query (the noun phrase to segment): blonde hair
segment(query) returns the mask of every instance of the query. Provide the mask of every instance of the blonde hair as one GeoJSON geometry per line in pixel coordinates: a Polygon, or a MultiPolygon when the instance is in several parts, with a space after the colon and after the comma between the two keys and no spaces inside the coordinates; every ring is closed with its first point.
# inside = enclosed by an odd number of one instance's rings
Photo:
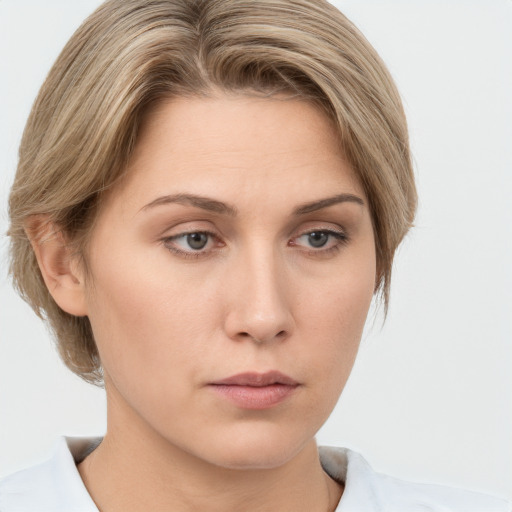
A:
{"type": "Polygon", "coordinates": [[[400,98],[386,67],[369,43],[347,18],[325,0],[109,0],[99,7],[72,36],[55,63],[41,89],[29,117],[21,143],[17,173],[10,197],[11,274],[18,291],[40,316],[47,319],[56,337],[60,355],[69,368],[89,382],[102,383],[101,365],[88,318],[71,316],[57,306],[45,285],[25,229],[31,217],[42,214],[63,232],[82,256],[103,193],[121,177],[132,152],[143,115],[154,102],[169,96],[209,94],[214,88],[226,91],[259,91],[268,94],[287,92],[320,105],[338,128],[344,151],[363,187],[371,209],[377,257],[377,287],[387,307],[394,252],[413,222],[416,205],[416,193],[409,150],[407,126],[400,98]]]}

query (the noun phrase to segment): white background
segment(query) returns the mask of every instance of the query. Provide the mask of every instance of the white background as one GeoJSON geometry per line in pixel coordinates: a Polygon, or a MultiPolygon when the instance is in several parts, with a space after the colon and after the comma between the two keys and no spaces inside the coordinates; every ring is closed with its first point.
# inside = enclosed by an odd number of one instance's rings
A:
{"type": "MultiPolygon", "coordinates": [[[[360,27],[387,63],[398,84],[408,113],[421,203],[416,226],[400,250],[394,276],[390,313],[383,328],[379,319],[366,334],[354,372],[335,412],[318,437],[321,444],[345,445],[360,450],[376,469],[409,479],[445,483],[512,497],[512,20],[512,0],[338,0],[334,3],[360,27]]],[[[105,430],[104,392],[82,382],[61,365],[44,326],[11,289],[7,276],[7,194],[14,175],[17,147],[30,106],[55,57],[82,20],[100,3],[96,0],[0,0],[0,476],[46,456],[57,435],[98,435],[105,430]]]]}

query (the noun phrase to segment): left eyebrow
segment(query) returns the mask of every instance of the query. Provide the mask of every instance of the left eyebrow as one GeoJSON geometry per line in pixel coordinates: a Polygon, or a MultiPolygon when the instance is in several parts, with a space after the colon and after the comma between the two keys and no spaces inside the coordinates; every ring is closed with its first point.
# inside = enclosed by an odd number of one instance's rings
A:
{"type": "Polygon", "coordinates": [[[182,194],[168,195],[159,197],[144,206],[141,210],[142,211],[158,206],[176,203],[188,205],[214,213],[222,214],[231,216],[235,216],[237,212],[236,208],[214,199],[193,194],[186,194],[182,194]]]}
{"type": "Polygon", "coordinates": [[[292,213],[297,216],[306,214],[320,210],[336,204],[347,202],[352,202],[364,206],[364,201],[359,197],[355,195],[351,194],[343,193],[345,194],[340,194],[327,198],[307,203],[304,204],[296,208],[292,213]]]}

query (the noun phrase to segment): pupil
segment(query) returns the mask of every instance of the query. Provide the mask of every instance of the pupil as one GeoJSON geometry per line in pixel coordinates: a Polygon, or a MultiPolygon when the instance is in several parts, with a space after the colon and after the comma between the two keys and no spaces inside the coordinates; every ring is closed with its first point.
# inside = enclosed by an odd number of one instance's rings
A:
{"type": "Polygon", "coordinates": [[[208,239],[206,234],[204,233],[192,233],[187,235],[187,242],[189,246],[193,249],[199,250],[203,248],[206,244],[208,239]]]}
{"type": "Polygon", "coordinates": [[[309,234],[309,241],[312,247],[321,247],[325,245],[328,239],[328,234],[324,232],[313,232],[309,234]]]}

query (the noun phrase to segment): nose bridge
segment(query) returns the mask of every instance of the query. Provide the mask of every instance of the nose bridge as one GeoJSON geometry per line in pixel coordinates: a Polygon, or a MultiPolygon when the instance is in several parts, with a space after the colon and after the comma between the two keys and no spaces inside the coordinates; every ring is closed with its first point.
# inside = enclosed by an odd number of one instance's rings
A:
{"type": "Polygon", "coordinates": [[[236,337],[251,338],[261,342],[270,340],[276,337],[282,338],[291,333],[292,325],[292,315],[286,285],[284,263],[279,252],[269,243],[251,243],[251,245],[239,252],[232,277],[234,279],[232,295],[226,321],[226,327],[230,337],[236,337]]]}

